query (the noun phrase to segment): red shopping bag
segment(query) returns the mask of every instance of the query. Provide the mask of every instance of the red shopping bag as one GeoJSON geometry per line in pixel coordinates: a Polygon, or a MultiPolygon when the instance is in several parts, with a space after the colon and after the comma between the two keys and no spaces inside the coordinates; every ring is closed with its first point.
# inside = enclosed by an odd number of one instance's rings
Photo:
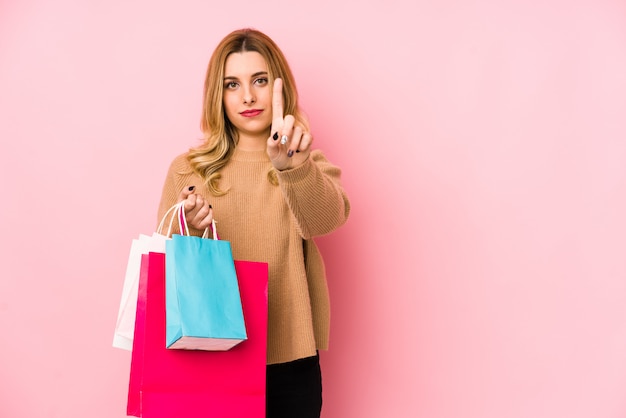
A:
{"type": "Polygon", "coordinates": [[[267,263],[235,261],[248,339],[228,351],[172,350],[166,348],[165,329],[165,253],[150,253],[142,257],[128,397],[127,414],[138,417],[155,418],[215,417],[224,418],[246,418],[265,417],[265,392],[267,309],[267,263]]]}

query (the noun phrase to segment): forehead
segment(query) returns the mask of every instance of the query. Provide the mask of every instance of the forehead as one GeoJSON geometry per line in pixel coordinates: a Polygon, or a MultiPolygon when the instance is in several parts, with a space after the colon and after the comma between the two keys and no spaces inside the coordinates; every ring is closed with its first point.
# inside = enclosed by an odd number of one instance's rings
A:
{"type": "Polygon", "coordinates": [[[225,77],[240,77],[249,76],[256,73],[264,71],[267,72],[267,63],[261,54],[255,51],[246,51],[244,52],[240,52],[232,53],[227,57],[224,70],[225,74],[225,77]]]}

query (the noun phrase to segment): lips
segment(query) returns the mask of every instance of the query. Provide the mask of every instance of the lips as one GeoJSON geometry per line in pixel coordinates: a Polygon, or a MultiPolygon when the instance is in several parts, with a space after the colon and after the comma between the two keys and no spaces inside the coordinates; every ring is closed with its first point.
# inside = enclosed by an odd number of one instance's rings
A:
{"type": "Polygon", "coordinates": [[[263,110],[257,109],[251,109],[239,113],[243,116],[246,117],[252,117],[257,116],[263,112],[263,110]]]}

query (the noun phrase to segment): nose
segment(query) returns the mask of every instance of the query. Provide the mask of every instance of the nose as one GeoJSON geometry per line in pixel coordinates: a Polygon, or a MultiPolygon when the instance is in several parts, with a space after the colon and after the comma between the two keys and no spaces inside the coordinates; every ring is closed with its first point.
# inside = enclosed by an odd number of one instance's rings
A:
{"type": "Polygon", "coordinates": [[[244,104],[253,104],[256,100],[256,99],[252,91],[253,90],[249,88],[244,92],[243,99],[244,104]]]}

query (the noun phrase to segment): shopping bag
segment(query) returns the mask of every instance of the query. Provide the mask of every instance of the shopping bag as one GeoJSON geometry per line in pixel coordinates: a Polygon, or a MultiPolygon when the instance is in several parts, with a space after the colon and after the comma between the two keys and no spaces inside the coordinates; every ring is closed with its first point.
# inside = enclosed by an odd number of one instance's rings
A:
{"type": "MultiPolygon", "coordinates": [[[[127,415],[131,416],[142,417],[141,402],[141,389],[143,380],[144,360],[146,333],[146,311],[148,291],[148,280],[151,254],[161,254],[160,258],[164,258],[164,253],[149,253],[140,255],[140,269],[136,302],[136,311],[134,329],[134,337],[132,343],[132,349],[128,396],[127,403],[127,415]]],[[[152,280],[152,287],[159,288],[157,283],[159,271],[158,266],[158,257],[152,256],[155,260],[152,264],[153,274],[156,278],[152,280]]]]}
{"type": "MultiPolygon", "coordinates": [[[[166,243],[166,346],[171,349],[211,350],[215,351],[228,350],[247,339],[237,275],[235,269],[230,242],[222,240],[186,235],[174,235],[166,243]]],[[[187,231],[184,211],[180,210],[181,231],[187,231]]],[[[214,238],[217,234],[214,221],[212,227],[214,238]]]]}
{"type": "Polygon", "coordinates": [[[146,254],[150,251],[165,252],[165,241],[166,237],[157,233],[155,233],[151,236],[141,234],[137,239],[132,240],[126,271],[113,341],[113,346],[117,348],[128,350],[132,350],[135,321],[135,317],[137,298],[139,278],[141,255],[146,254]]]}
{"type": "Polygon", "coordinates": [[[117,348],[128,350],[132,350],[135,321],[140,268],[142,254],[146,254],[151,251],[156,252],[165,252],[165,242],[171,235],[173,221],[176,217],[179,204],[171,207],[164,216],[155,232],[151,235],[140,234],[138,238],[132,240],[126,270],[115,329],[113,339],[113,346],[117,348]],[[169,224],[167,234],[163,231],[167,217],[171,218],[169,224]]]}
{"type": "Polygon", "coordinates": [[[265,416],[265,386],[267,327],[267,281],[268,269],[266,263],[235,261],[235,268],[239,281],[242,306],[249,338],[228,351],[170,350],[165,347],[165,255],[160,253],[150,253],[142,256],[138,294],[136,321],[130,375],[127,414],[135,417],[158,418],[214,417],[219,418],[260,418],[265,416]]]}

